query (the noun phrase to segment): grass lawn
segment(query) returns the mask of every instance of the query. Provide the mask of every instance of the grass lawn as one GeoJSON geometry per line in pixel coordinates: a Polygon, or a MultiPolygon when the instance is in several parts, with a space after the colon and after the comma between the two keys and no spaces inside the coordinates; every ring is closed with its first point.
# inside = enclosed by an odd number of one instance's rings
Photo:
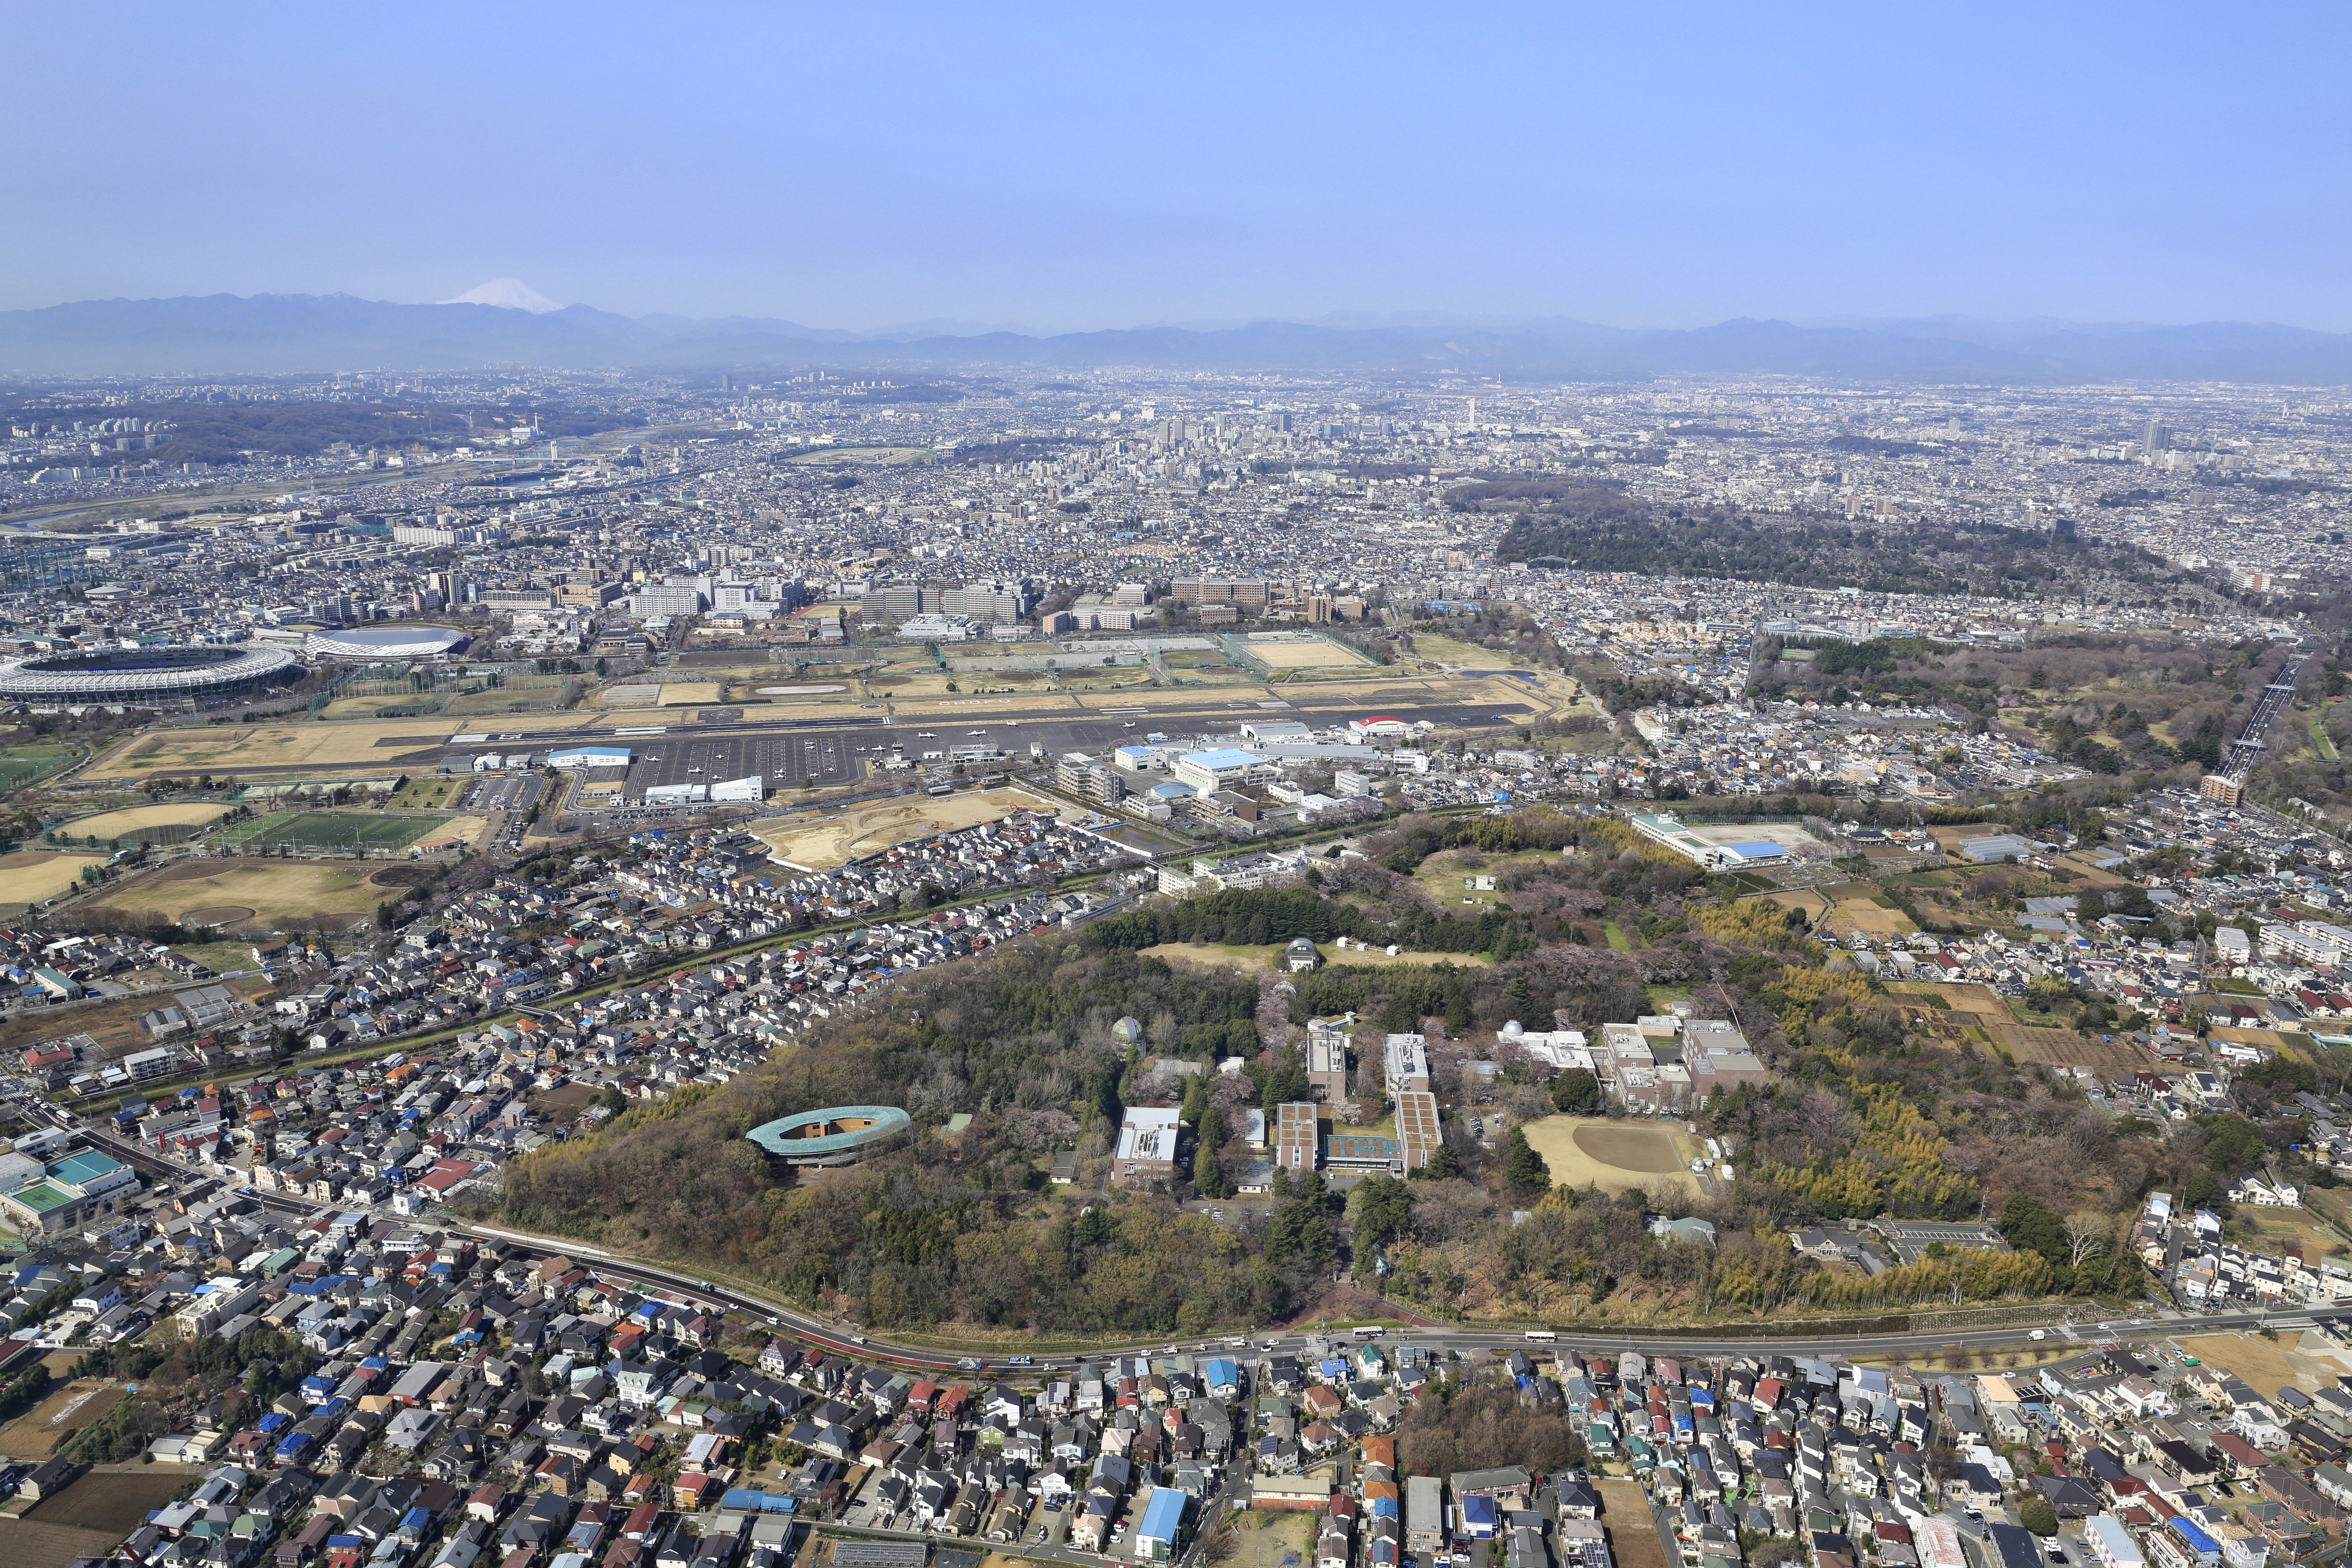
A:
{"type": "Polygon", "coordinates": [[[397,810],[437,809],[451,804],[470,779],[451,776],[413,778],[397,791],[387,804],[387,808],[397,810]]]}
{"type": "Polygon", "coordinates": [[[1631,951],[1633,945],[1617,923],[1613,921],[1605,922],[1605,931],[1610,948],[1619,951],[1631,951]]]}
{"type": "Polygon", "coordinates": [[[291,846],[300,848],[325,850],[397,847],[411,843],[454,820],[453,816],[416,814],[391,815],[325,812],[274,814],[247,827],[232,828],[223,835],[224,841],[242,845],[291,846]]]}
{"type": "Polygon", "coordinates": [[[1487,907],[1503,901],[1499,890],[1465,887],[1465,880],[1478,876],[1498,879],[1511,866],[1549,860],[1554,857],[1541,850],[1496,856],[1464,847],[1441,851],[1425,858],[1415,870],[1414,880],[1443,907],[1452,911],[1465,906],[1487,907]]]}
{"type": "Polygon", "coordinates": [[[2325,761],[2339,761],[2337,749],[2322,730],[2322,715],[2315,713],[2308,718],[2306,727],[2313,747],[2325,761]]]}
{"type": "Polygon", "coordinates": [[[11,747],[0,752],[0,789],[13,789],[61,764],[72,755],[71,748],[61,746],[35,744],[11,747]]]}

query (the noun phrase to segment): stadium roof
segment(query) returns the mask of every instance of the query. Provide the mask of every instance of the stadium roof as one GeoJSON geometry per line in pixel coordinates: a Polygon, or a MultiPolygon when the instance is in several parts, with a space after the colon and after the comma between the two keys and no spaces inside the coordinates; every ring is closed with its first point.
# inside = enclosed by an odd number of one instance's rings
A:
{"type": "Polygon", "coordinates": [[[400,624],[316,632],[306,637],[305,651],[316,656],[354,658],[435,657],[468,641],[468,634],[447,626],[400,624]]]}

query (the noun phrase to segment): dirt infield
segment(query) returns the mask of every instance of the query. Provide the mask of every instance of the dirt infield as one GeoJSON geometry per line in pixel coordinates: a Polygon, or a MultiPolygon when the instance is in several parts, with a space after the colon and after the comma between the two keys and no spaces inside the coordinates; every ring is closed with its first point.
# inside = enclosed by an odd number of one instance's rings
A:
{"type": "Polygon", "coordinates": [[[1576,1129],[1571,1137],[1577,1150],[1596,1162],[1631,1171],[1650,1173],[1660,1173],[1686,1168],[1672,1142],[1652,1128],[1620,1126],[1586,1126],[1576,1129]]]}
{"type": "Polygon", "coordinates": [[[102,863],[103,857],[41,850],[28,850],[0,856],[0,908],[37,902],[69,889],[79,882],[82,867],[102,863]]]}
{"type": "Polygon", "coordinates": [[[321,916],[349,921],[373,912],[381,896],[369,889],[367,879],[375,868],[368,863],[209,858],[180,861],[111,890],[104,902],[110,908],[157,912],[175,921],[195,910],[247,909],[251,922],[292,921],[309,923],[321,916]]]}
{"type": "Polygon", "coordinates": [[[785,860],[814,869],[826,869],[907,840],[946,830],[993,821],[1015,810],[1066,812],[1070,809],[1017,789],[996,789],[940,797],[917,796],[836,813],[800,814],[752,823],[752,832],[785,860]]]}
{"type": "Polygon", "coordinates": [[[1317,636],[1292,640],[1278,634],[1255,634],[1238,643],[1246,654],[1270,669],[1315,668],[1339,667],[1365,667],[1369,662],[1360,655],[1317,636]]]}
{"type": "Polygon", "coordinates": [[[1678,1123],[1633,1121],[1555,1115],[1523,1124],[1529,1144],[1546,1160],[1556,1185],[1595,1186],[1615,1193],[1637,1187],[1654,1194],[1673,1187],[1695,1196],[1699,1193],[1688,1164],[1704,1152],[1678,1123]]]}
{"type": "MultiPolygon", "coordinates": [[[[53,1455],[60,1445],[109,1411],[126,1395],[122,1386],[98,1378],[71,1381],[45,1398],[37,1406],[0,1433],[0,1455],[14,1459],[43,1460],[53,1455]]],[[[58,1519],[56,1522],[83,1524],[80,1520],[58,1519]]]]}
{"type": "Polygon", "coordinates": [[[192,801],[135,807],[78,819],[63,825],[61,832],[75,837],[112,837],[143,828],[169,826],[190,826],[209,823],[226,814],[231,808],[226,803],[192,801]]]}

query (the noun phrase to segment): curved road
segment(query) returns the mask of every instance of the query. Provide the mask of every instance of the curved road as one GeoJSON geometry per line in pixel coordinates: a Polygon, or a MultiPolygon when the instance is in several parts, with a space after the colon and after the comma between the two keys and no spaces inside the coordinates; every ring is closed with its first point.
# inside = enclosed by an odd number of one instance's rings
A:
{"type": "MultiPolygon", "coordinates": [[[[1524,1331],[1389,1325],[1436,1348],[1506,1350],[1539,1342],[1594,1352],[1626,1352],[1706,1356],[1759,1352],[1848,1357],[1935,1353],[1953,1350],[2016,1347],[2039,1333],[2050,1343],[2095,1345],[2111,1339],[2307,1324],[2305,1311],[2248,1312],[2106,1319],[2077,1322],[2063,1312],[2035,1322],[1992,1327],[1868,1335],[1802,1336],[1563,1331],[1537,1342],[1524,1331]]],[[[599,1273],[655,1287],[684,1302],[738,1312],[830,1351],[914,1369],[1005,1376],[1070,1367],[1108,1354],[1160,1352],[1301,1352],[1311,1339],[1347,1339],[1349,1329],[1316,1334],[1294,1329],[1244,1336],[1224,1335],[1179,1342],[1108,1341],[1085,1352],[1060,1352],[1027,1357],[960,1357],[940,1350],[873,1339],[851,1327],[686,1273],[590,1247],[440,1217],[441,1227],[494,1241],[526,1258],[569,1257],[599,1273]]],[[[64,1110],[49,1107],[52,1119],[144,1172],[183,1177],[194,1173],[142,1147],[77,1122],[64,1110]]],[[[305,1219],[341,1208],[280,1194],[254,1193],[264,1208],[305,1219]]]]}

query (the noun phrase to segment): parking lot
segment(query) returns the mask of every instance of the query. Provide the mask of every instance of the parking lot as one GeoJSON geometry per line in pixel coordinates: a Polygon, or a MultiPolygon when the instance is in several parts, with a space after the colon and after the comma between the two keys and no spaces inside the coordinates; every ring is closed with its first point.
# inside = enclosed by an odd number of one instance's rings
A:
{"type": "Polygon", "coordinates": [[[527,773],[481,775],[463,790],[454,805],[457,810],[478,815],[525,808],[533,775],[527,773]]]}
{"type": "Polygon", "coordinates": [[[714,735],[677,732],[636,742],[625,786],[625,796],[632,804],[642,802],[646,790],[659,785],[713,784],[756,775],[763,777],[771,795],[811,783],[822,787],[851,784],[860,779],[877,742],[887,757],[888,743],[877,731],[854,730],[714,735]]]}

